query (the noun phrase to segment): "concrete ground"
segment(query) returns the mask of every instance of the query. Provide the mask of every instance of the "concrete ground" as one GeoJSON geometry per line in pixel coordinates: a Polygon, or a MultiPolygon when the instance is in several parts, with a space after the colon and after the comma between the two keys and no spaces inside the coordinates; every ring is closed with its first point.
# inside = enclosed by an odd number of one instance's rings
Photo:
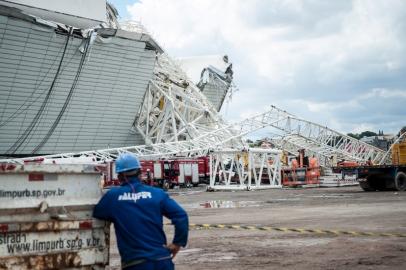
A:
{"type": "MultiPolygon", "coordinates": [[[[203,187],[170,191],[171,196],[188,211],[191,223],[235,224],[314,229],[328,229],[352,231],[406,233],[406,192],[363,192],[359,187],[291,189],[227,192],[205,192],[203,187]]],[[[180,252],[174,260],[178,270],[195,269],[340,269],[406,269],[406,238],[394,237],[376,237],[337,235],[326,235],[303,233],[249,230],[213,229],[191,229],[188,247],[180,252]]],[[[112,238],[111,269],[119,269],[119,257],[112,238]]],[[[172,238],[173,227],[165,226],[169,242],[172,238]]]]}

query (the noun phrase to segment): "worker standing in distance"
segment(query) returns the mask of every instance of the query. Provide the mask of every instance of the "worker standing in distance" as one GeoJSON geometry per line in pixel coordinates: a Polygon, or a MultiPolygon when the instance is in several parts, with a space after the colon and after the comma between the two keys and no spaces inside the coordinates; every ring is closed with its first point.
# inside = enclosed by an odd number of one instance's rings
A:
{"type": "Polygon", "coordinates": [[[139,178],[141,171],[141,166],[137,157],[130,153],[124,153],[119,156],[115,162],[117,175],[122,186],[118,187],[114,187],[105,194],[94,208],[93,215],[96,218],[109,221],[114,224],[118,248],[121,257],[122,269],[129,270],[170,270],[175,268],[172,260],[181,248],[186,246],[187,242],[189,225],[187,213],[173,200],[163,190],[142,184],[139,178]],[[171,244],[167,244],[166,236],[163,229],[163,215],[171,220],[175,228],[174,238],[171,244]]]}

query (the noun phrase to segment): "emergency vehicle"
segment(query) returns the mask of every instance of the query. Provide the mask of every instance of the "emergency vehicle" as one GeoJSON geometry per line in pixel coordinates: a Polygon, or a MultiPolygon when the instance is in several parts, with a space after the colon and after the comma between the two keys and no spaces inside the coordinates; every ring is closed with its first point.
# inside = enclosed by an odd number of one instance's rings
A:
{"type": "MultiPolygon", "coordinates": [[[[141,160],[141,177],[145,184],[161,187],[167,189],[173,188],[176,186],[186,187],[197,186],[201,183],[207,183],[209,176],[209,158],[205,156],[204,157],[192,158],[158,159],[160,160],[141,160]]],[[[118,179],[114,172],[114,162],[108,163],[108,169],[105,176],[105,186],[110,186],[119,185],[118,179]]]]}

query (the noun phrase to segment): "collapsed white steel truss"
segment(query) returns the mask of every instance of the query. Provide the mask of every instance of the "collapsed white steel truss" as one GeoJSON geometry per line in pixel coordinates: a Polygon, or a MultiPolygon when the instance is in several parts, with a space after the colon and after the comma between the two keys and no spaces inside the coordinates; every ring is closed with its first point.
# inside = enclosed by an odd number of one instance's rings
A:
{"type": "Polygon", "coordinates": [[[331,148],[326,148],[319,145],[310,141],[307,141],[303,138],[296,135],[286,135],[288,136],[271,138],[270,142],[278,148],[296,156],[297,156],[300,149],[306,149],[306,155],[311,157],[312,156],[316,157],[319,162],[320,166],[325,167],[331,167],[336,165],[337,157],[335,153],[333,152],[331,148]]]}
{"type": "Polygon", "coordinates": [[[215,151],[210,153],[210,184],[207,190],[250,190],[259,189],[282,188],[280,174],[281,165],[280,161],[281,151],[272,149],[267,149],[251,148],[246,150],[225,150],[215,151]]]}
{"type": "MultiPolygon", "coordinates": [[[[92,159],[98,162],[113,159],[123,152],[133,152],[142,158],[157,158],[176,155],[206,155],[210,149],[240,149],[246,146],[241,139],[242,136],[266,127],[272,127],[282,132],[283,138],[273,140],[275,145],[294,154],[298,150],[303,148],[319,157],[321,164],[328,166],[328,158],[334,155],[342,159],[366,162],[369,158],[374,162],[385,162],[385,153],[381,150],[323,126],[304,120],[277,108],[272,106],[269,111],[243,120],[233,124],[228,124],[222,119],[217,111],[200,90],[187,76],[178,65],[165,54],[158,54],[153,77],[144,96],[143,103],[134,122],[134,127],[144,138],[146,145],[90,151],[45,156],[46,159],[60,160],[57,162],[72,161],[80,157],[86,160],[92,159]]],[[[121,25],[125,29],[141,33],[147,33],[140,23],[126,22],[121,25]]],[[[22,162],[30,158],[15,160],[2,160],[6,162],[22,162]]]]}
{"type": "Polygon", "coordinates": [[[333,155],[346,160],[365,162],[370,159],[374,162],[379,161],[385,156],[385,152],[382,150],[360,141],[317,124],[301,119],[286,112],[276,107],[272,106],[270,110],[266,112],[243,120],[237,123],[225,125],[211,131],[207,131],[197,135],[192,139],[184,141],[177,141],[147,145],[89,151],[77,153],[70,153],[46,156],[47,159],[62,159],[80,157],[91,157],[98,161],[114,159],[122,152],[133,152],[141,158],[158,158],[177,155],[206,155],[209,151],[225,149],[241,149],[245,146],[240,139],[244,135],[261,129],[267,127],[272,127],[282,132],[283,138],[272,140],[280,149],[284,149],[294,154],[300,149],[305,149],[311,153],[317,154],[324,166],[332,166],[328,163],[328,159],[333,155]]]}
{"type": "MultiPolygon", "coordinates": [[[[387,161],[384,151],[328,128],[300,118],[274,107],[270,110],[260,115],[248,118],[236,124],[226,124],[221,118],[214,107],[186,75],[177,63],[164,54],[159,54],[157,58],[157,64],[154,71],[154,76],[150,83],[134,126],[142,135],[148,145],[174,142],[175,145],[171,144],[167,145],[173,152],[178,146],[182,152],[187,144],[191,152],[201,149],[200,151],[210,148],[220,147],[227,148],[231,145],[235,147],[243,146],[242,142],[236,139],[249,133],[268,126],[275,128],[282,132],[282,138],[274,139],[273,144],[294,154],[300,149],[306,149],[308,154],[315,155],[323,166],[330,166],[335,165],[333,161],[342,159],[360,162],[370,160],[375,163],[383,163],[387,161]],[[176,144],[181,141],[191,141],[189,143],[176,144]],[[200,143],[209,144],[205,146],[200,143]]],[[[122,27],[128,30],[137,31],[142,33],[147,31],[138,23],[125,22],[122,27]]]]}
{"type": "Polygon", "coordinates": [[[347,160],[359,162],[365,162],[369,160],[376,164],[380,162],[385,157],[385,152],[378,148],[333,130],[327,127],[293,116],[289,116],[288,120],[282,125],[274,126],[283,131],[286,135],[281,139],[274,141],[278,147],[291,149],[296,147],[298,149],[305,149],[318,156],[324,166],[331,166],[331,159],[333,157],[339,160],[347,160]]]}
{"type": "MultiPolygon", "coordinates": [[[[150,82],[141,107],[135,122],[135,127],[142,136],[147,144],[151,144],[182,141],[194,139],[202,134],[220,129],[226,124],[218,113],[216,109],[201,92],[201,90],[189,79],[176,62],[171,59],[165,54],[158,55],[153,78],[150,82]]],[[[227,136],[233,136],[233,131],[229,128],[227,136]]]]}
{"type": "MultiPolygon", "coordinates": [[[[267,127],[277,129],[282,137],[272,138],[272,143],[277,147],[296,155],[298,150],[305,149],[308,155],[315,155],[322,166],[329,167],[333,165],[333,160],[342,159],[361,162],[371,161],[375,163],[386,163],[387,157],[384,151],[365,143],[312,122],[297,117],[273,106],[268,111],[245,119],[237,123],[229,124],[222,119],[217,110],[208,100],[201,91],[187,76],[176,62],[172,60],[165,54],[158,54],[153,76],[145,93],[142,105],[133,124],[133,128],[141,134],[145,141],[146,145],[51,155],[31,158],[0,160],[2,162],[23,164],[26,160],[41,159],[45,161],[59,164],[74,163],[98,163],[116,159],[118,155],[124,152],[131,152],[143,159],[162,158],[172,156],[182,156],[189,155],[202,156],[210,153],[210,166],[211,170],[210,183],[210,189],[250,189],[273,188],[281,186],[280,171],[280,150],[274,150],[252,149],[241,151],[241,149],[249,149],[240,137],[267,127]],[[226,169],[227,161],[231,167],[226,169]]],[[[141,33],[147,33],[140,23],[124,22],[121,28],[141,33]]]]}

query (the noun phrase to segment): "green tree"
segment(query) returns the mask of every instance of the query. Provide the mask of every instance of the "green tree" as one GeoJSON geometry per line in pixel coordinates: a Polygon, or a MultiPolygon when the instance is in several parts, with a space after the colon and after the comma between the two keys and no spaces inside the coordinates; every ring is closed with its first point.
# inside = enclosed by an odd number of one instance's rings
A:
{"type": "Polygon", "coordinates": [[[348,133],[347,135],[356,139],[360,139],[364,137],[377,136],[378,134],[374,132],[370,131],[364,131],[359,134],[357,133],[348,133]]]}
{"type": "Polygon", "coordinates": [[[361,138],[366,137],[377,136],[378,134],[374,132],[370,131],[364,131],[360,133],[359,136],[361,138]]]}
{"type": "Polygon", "coordinates": [[[359,134],[348,133],[347,135],[353,138],[358,139],[359,139],[359,134]]]}

